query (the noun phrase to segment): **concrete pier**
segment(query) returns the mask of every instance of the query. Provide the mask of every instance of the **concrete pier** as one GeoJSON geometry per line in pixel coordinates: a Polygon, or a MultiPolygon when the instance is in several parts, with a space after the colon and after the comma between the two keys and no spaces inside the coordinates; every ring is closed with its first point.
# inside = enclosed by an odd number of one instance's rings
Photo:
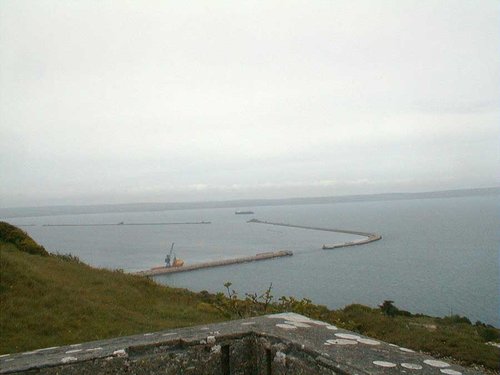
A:
{"type": "Polygon", "coordinates": [[[198,222],[164,222],[142,223],[127,223],[123,222],[115,223],[86,224],[43,224],[42,227],[86,227],[109,226],[143,226],[166,225],[202,225],[211,224],[211,221],[202,221],[198,222]]]}
{"type": "Polygon", "coordinates": [[[292,251],[285,251],[281,251],[260,253],[253,256],[241,257],[237,258],[220,260],[200,263],[178,267],[159,267],[148,270],[136,272],[135,274],[143,276],[155,276],[159,275],[183,272],[196,270],[206,268],[210,268],[235,264],[266,260],[276,258],[293,255],[292,251]]]}
{"type": "MultiPolygon", "coordinates": [[[[143,276],[153,276],[190,271],[206,268],[210,268],[229,265],[270,259],[293,255],[292,251],[278,251],[274,252],[267,252],[258,254],[251,256],[200,263],[178,267],[158,267],[147,270],[134,273],[143,276]]],[[[247,223],[254,223],[288,227],[304,229],[343,233],[360,236],[364,237],[362,239],[334,244],[323,244],[322,249],[327,250],[358,245],[366,244],[382,239],[381,235],[373,233],[340,229],[315,227],[297,225],[282,223],[263,221],[256,219],[252,219],[247,223]]]]}
{"type": "Polygon", "coordinates": [[[365,237],[365,238],[358,240],[351,241],[335,244],[323,244],[322,249],[327,250],[358,245],[367,244],[381,239],[383,237],[380,234],[349,230],[329,228],[314,227],[304,226],[282,223],[263,221],[257,219],[253,219],[248,221],[248,223],[256,223],[263,224],[296,228],[304,229],[325,231],[350,234],[365,237]]]}

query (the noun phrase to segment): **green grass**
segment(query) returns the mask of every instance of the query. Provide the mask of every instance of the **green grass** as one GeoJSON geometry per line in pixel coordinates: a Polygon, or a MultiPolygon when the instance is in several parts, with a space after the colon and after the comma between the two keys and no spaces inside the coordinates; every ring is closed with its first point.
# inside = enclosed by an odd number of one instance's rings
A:
{"type": "Polygon", "coordinates": [[[0,353],[20,352],[37,348],[61,345],[184,326],[188,326],[220,321],[226,319],[218,310],[204,302],[200,295],[186,290],[161,286],[146,278],[105,270],[92,268],[71,258],[53,255],[47,256],[34,255],[19,250],[16,245],[2,241],[0,247],[0,353]]]}

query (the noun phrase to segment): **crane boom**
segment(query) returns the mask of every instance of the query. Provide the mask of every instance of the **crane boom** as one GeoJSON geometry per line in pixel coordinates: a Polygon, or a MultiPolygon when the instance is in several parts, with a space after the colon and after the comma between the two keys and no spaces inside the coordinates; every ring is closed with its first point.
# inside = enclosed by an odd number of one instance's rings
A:
{"type": "Polygon", "coordinates": [[[175,254],[173,250],[174,250],[174,244],[176,243],[172,243],[171,248],[169,254],[166,255],[165,262],[165,266],[166,268],[173,267],[180,267],[184,265],[184,261],[182,259],[178,259],[175,254]]]}

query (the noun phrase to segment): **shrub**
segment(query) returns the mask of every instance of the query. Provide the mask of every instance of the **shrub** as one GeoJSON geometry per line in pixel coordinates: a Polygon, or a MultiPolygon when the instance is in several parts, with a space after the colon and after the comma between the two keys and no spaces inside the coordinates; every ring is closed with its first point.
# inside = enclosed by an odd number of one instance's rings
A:
{"type": "Polygon", "coordinates": [[[411,313],[405,310],[401,310],[394,305],[394,301],[388,300],[386,300],[380,305],[379,306],[381,310],[385,315],[393,317],[396,316],[404,316],[411,317],[412,315],[411,313]]]}
{"type": "Polygon", "coordinates": [[[472,324],[470,320],[466,317],[458,315],[454,314],[456,315],[445,316],[447,317],[442,318],[442,322],[446,324],[449,324],[462,323],[471,325],[472,324]]]}
{"type": "Polygon", "coordinates": [[[84,264],[79,258],[80,257],[67,253],[69,254],[56,253],[55,256],[60,259],[67,262],[73,263],[84,264]]]}
{"type": "Polygon", "coordinates": [[[0,240],[15,245],[19,250],[30,254],[44,256],[49,256],[49,253],[45,250],[43,246],[38,245],[27,233],[16,227],[6,222],[0,222],[0,240]]]}
{"type": "Polygon", "coordinates": [[[500,339],[500,335],[498,330],[493,327],[478,327],[477,329],[479,334],[481,337],[485,342],[496,341],[500,339]]]}

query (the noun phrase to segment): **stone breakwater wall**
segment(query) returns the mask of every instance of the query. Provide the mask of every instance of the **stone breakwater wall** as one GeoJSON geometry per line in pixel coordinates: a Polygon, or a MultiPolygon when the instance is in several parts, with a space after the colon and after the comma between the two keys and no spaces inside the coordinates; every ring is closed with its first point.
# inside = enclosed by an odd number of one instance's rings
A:
{"type": "Polygon", "coordinates": [[[207,225],[212,223],[208,221],[202,221],[200,222],[163,222],[141,223],[127,223],[123,222],[117,223],[110,223],[88,224],[43,224],[42,227],[87,227],[110,226],[152,226],[159,225],[157,226],[176,225],[207,225]]]}
{"type": "Polygon", "coordinates": [[[378,234],[365,232],[330,228],[326,228],[305,226],[282,223],[263,221],[257,219],[253,219],[248,221],[248,223],[255,223],[271,225],[313,230],[325,231],[342,233],[355,235],[365,237],[363,239],[346,242],[335,244],[323,244],[322,248],[325,250],[335,249],[337,248],[353,246],[367,244],[376,241],[380,240],[382,236],[378,234]]]}
{"type": "Polygon", "coordinates": [[[199,263],[191,265],[186,265],[179,267],[159,267],[148,270],[136,272],[135,274],[142,276],[155,276],[159,275],[183,272],[192,271],[205,268],[210,268],[250,262],[266,260],[288,256],[292,256],[294,254],[290,251],[277,251],[275,252],[268,252],[257,254],[254,256],[241,257],[237,258],[220,260],[208,262],[199,263]]]}
{"type": "Polygon", "coordinates": [[[72,375],[131,374],[238,375],[313,375],[396,374],[435,375],[439,374],[460,375],[475,375],[480,373],[427,355],[360,335],[356,333],[340,329],[330,324],[293,313],[283,313],[210,325],[149,333],[98,341],[35,350],[30,352],[4,355],[0,356],[0,374],[39,374],[43,375],[68,374],[72,375]]]}
{"type": "MultiPolygon", "coordinates": [[[[142,276],[155,276],[174,273],[192,271],[206,268],[210,268],[230,265],[271,259],[294,255],[291,251],[283,251],[259,253],[254,256],[241,257],[237,258],[220,260],[200,263],[178,267],[157,267],[147,270],[136,272],[134,274],[142,276]]],[[[355,235],[364,237],[360,239],[352,241],[335,244],[323,244],[322,248],[326,250],[365,244],[379,240],[383,237],[378,234],[365,232],[339,229],[304,226],[282,223],[263,221],[256,219],[251,219],[247,223],[253,223],[304,229],[343,233],[355,235]]]]}

